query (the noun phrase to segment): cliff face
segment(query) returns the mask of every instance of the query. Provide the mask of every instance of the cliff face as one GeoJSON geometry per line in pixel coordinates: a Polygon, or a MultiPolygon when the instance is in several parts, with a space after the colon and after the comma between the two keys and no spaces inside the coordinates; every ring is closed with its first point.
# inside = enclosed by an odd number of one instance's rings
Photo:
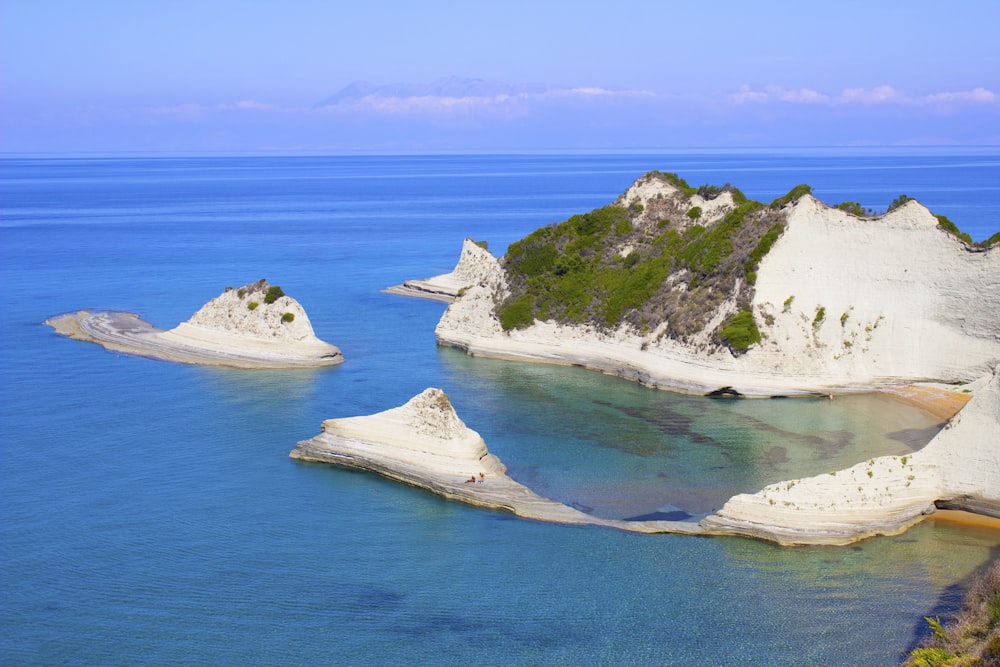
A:
{"type": "Polygon", "coordinates": [[[512,247],[503,259],[479,256],[468,276],[469,288],[448,307],[436,330],[439,341],[480,355],[580,365],[655,386],[698,392],[731,386],[742,393],[760,395],[834,390],[922,380],[971,381],[985,374],[1000,356],[1000,245],[985,249],[967,245],[940,227],[936,217],[914,200],[878,218],[857,217],[795,191],[768,207],[739,200],[738,190],[708,191],[704,197],[656,173],[640,179],[613,204],[628,215],[600,210],[536,232],[512,247]],[[647,301],[609,311],[617,286],[648,296],[647,301]],[[734,317],[742,312],[745,346],[731,345],[734,317]],[[564,293],[584,304],[575,310],[555,301],[564,293]],[[588,236],[596,226],[604,236],[588,236]]]}
{"type": "Polygon", "coordinates": [[[987,373],[1000,354],[1000,246],[985,250],[970,247],[939,227],[936,217],[914,200],[878,219],[859,219],[806,196],[790,212],[787,229],[760,264],[753,307],[763,340],[748,352],[745,367],[772,368],[785,373],[819,373],[830,377],[874,382],[884,379],[931,379],[948,382],[973,380],[987,373]]]}

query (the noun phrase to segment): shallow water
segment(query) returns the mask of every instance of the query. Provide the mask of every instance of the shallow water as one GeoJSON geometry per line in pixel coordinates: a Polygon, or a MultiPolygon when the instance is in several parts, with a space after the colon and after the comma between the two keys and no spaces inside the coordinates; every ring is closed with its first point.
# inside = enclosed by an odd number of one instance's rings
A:
{"type": "Polygon", "coordinates": [[[804,180],[842,200],[866,197],[883,205],[899,194],[940,199],[934,208],[980,239],[993,232],[1000,158],[990,154],[913,156],[893,155],[511,156],[0,160],[0,285],[5,299],[0,354],[0,472],[0,657],[8,664],[334,663],[339,664],[894,664],[923,631],[922,617],[952,609],[968,575],[999,553],[997,532],[948,524],[920,525],[900,537],[871,539],[849,548],[782,548],[742,539],[628,534],[606,529],[546,525],[464,506],[369,475],[290,460],[287,453],[327,418],[371,413],[401,404],[429,385],[445,388],[462,419],[481,434],[517,480],[546,496],[616,519],[658,512],[708,513],[731,496],[785,478],[827,472],[875,455],[913,451],[939,426],[912,407],[879,396],[747,401],[715,400],[659,392],[582,370],[477,359],[435,345],[433,330],[444,304],[382,294],[384,286],[451,270],[465,236],[488,240],[495,253],[536,227],[607,203],[649,168],[676,171],[693,183],[730,181],[753,197],[772,199],[804,180]],[[222,290],[265,277],[304,304],[318,336],[343,348],[346,362],[337,368],[278,372],[200,368],[121,355],[57,336],[40,323],[50,315],[86,307],[129,310],[160,327],[173,327],[222,290]]]}

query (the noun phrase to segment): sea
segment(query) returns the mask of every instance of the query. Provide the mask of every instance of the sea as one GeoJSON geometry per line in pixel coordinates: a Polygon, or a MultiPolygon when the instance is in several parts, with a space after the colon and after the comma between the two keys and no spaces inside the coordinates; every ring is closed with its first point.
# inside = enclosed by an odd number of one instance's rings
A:
{"type": "Polygon", "coordinates": [[[901,193],[917,199],[979,241],[1000,230],[1000,148],[825,149],[478,155],[6,155],[0,166],[0,664],[25,665],[896,665],[929,631],[925,617],[948,618],[979,569],[1000,555],[1000,531],[943,521],[926,521],[899,536],[868,539],[852,546],[784,548],[752,539],[633,534],[606,528],[546,524],[461,504],[366,473],[291,460],[294,444],[319,433],[324,419],[369,414],[400,405],[429,386],[444,388],[460,416],[506,464],[512,477],[547,496],[606,518],[669,516],[694,520],[721,507],[728,497],[781,480],[830,472],[876,456],[914,452],[943,426],[924,412],[877,394],[818,399],[721,400],[657,391],[585,370],[475,358],[436,344],[434,328],[446,304],[386,294],[385,287],[452,270],[465,237],[487,242],[495,255],[534,229],[610,203],[636,179],[652,169],[676,173],[693,185],[730,183],[766,203],[804,182],[827,204],[851,201],[882,211],[901,193]],[[158,327],[171,329],[224,290],[262,277],[302,303],[319,338],[341,347],[346,362],[333,368],[284,371],[200,367],[126,355],[55,335],[44,319],[82,308],[130,311],[158,327]]]}

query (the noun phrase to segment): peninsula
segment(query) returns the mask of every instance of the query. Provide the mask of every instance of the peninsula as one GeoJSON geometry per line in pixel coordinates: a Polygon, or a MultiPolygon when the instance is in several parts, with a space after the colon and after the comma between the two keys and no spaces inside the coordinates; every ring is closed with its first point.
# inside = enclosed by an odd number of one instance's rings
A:
{"type": "Polygon", "coordinates": [[[237,289],[229,288],[207,303],[188,320],[169,330],[159,329],[131,313],[83,310],[52,317],[44,322],[60,334],[75,339],[96,343],[110,350],[183,363],[249,368],[286,368],[336,365],[344,360],[338,348],[317,338],[304,309],[296,300],[284,294],[279,286],[270,285],[263,279],[237,289]]]}
{"type": "Polygon", "coordinates": [[[812,197],[803,185],[768,205],[749,201],[732,186],[691,188],[675,175],[653,172],[639,179],[611,205],[544,228],[511,245],[501,259],[467,241],[453,276],[461,276],[464,282],[435,329],[439,344],[462,348],[472,355],[580,366],[660,388],[692,393],[767,396],[865,391],[916,382],[971,382],[987,374],[1000,355],[1000,244],[974,244],[957,234],[953,224],[909,198],[900,198],[884,215],[868,215],[849,202],[832,208],[812,197]]]}

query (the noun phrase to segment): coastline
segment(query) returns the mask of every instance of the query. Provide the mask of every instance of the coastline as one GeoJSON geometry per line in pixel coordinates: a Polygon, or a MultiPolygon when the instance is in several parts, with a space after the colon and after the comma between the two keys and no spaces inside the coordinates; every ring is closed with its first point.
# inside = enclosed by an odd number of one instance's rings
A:
{"type": "MultiPolygon", "coordinates": [[[[966,411],[959,411],[929,444],[911,455],[882,457],[849,468],[810,478],[777,482],[756,493],[735,495],[719,511],[695,523],[680,521],[629,521],[598,518],[541,496],[506,476],[506,466],[488,451],[481,437],[461,422],[443,391],[430,388],[401,407],[370,415],[324,421],[320,435],[298,443],[289,456],[299,460],[329,463],[369,471],[469,505],[507,511],[524,518],[556,523],[594,525],[641,533],[681,533],[690,535],[751,537],[785,545],[845,545],[878,535],[897,535],[942,510],[942,520],[973,522],[970,517],[985,515],[984,524],[1000,527],[1000,463],[991,430],[1000,402],[1000,368],[989,379],[977,384],[966,411]],[[466,483],[468,473],[474,478],[477,470],[488,474],[488,484],[466,483]]],[[[924,401],[937,401],[938,411],[955,405],[944,389],[931,387],[921,393],[924,401]]]]}

